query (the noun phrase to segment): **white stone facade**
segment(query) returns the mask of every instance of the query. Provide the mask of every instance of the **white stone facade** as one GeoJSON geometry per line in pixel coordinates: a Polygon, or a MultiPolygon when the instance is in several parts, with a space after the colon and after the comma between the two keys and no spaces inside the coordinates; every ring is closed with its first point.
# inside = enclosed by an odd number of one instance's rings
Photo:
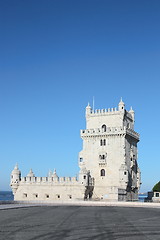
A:
{"type": "Polygon", "coordinates": [[[80,200],[88,198],[99,200],[115,200],[117,201],[138,200],[138,191],[141,183],[140,172],[137,162],[137,144],[139,140],[139,134],[134,131],[134,110],[126,111],[125,109],[125,105],[121,99],[117,110],[116,108],[93,111],[89,104],[86,108],[86,129],[81,131],[81,137],[83,141],[83,149],[79,154],[79,164],[80,170],[78,179],[76,178],[63,177],[59,178],[56,173],[49,173],[48,177],[35,177],[31,170],[26,177],[22,177],[17,165],[11,175],[11,185],[14,195],[14,199],[26,201],[31,200],[45,200],[49,201],[62,200],[80,200]]]}
{"type": "Polygon", "coordinates": [[[81,130],[81,137],[83,140],[83,149],[79,155],[79,167],[89,169],[92,177],[94,177],[94,187],[93,198],[112,200],[134,200],[138,199],[138,192],[140,185],[140,171],[137,162],[137,144],[139,140],[139,134],[134,131],[134,112],[131,107],[129,112],[125,110],[125,105],[122,100],[121,100],[118,106],[118,111],[116,108],[107,110],[105,109],[93,111],[89,104],[86,108],[86,130],[81,130]]]}

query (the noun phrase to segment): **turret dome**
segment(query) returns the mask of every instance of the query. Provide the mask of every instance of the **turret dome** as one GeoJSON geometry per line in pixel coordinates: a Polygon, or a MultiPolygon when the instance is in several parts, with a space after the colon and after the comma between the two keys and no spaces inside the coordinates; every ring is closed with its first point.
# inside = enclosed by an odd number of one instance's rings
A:
{"type": "Polygon", "coordinates": [[[119,106],[119,111],[124,111],[125,105],[125,104],[122,100],[122,96],[121,99],[118,106],[119,106]]]}
{"type": "Polygon", "coordinates": [[[56,170],[55,168],[52,176],[54,178],[58,178],[58,176],[56,172],[56,170]]]}
{"type": "Polygon", "coordinates": [[[35,176],[31,168],[30,171],[27,176],[30,177],[34,177],[35,176]]]}
{"type": "Polygon", "coordinates": [[[19,175],[21,173],[18,167],[18,164],[16,164],[12,172],[12,175],[17,175],[15,174],[19,175]]]}

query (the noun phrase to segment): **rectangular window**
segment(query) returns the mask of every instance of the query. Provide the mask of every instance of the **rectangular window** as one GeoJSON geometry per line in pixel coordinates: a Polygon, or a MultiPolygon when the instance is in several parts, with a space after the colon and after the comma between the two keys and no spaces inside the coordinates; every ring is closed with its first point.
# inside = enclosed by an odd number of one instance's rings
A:
{"type": "Polygon", "coordinates": [[[101,139],[100,142],[100,146],[105,146],[106,144],[106,139],[101,139]]]}
{"type": "Polygon", "coordinates": [[[159,193],[156,193],[156,197],[159,197],[159,193]]]}

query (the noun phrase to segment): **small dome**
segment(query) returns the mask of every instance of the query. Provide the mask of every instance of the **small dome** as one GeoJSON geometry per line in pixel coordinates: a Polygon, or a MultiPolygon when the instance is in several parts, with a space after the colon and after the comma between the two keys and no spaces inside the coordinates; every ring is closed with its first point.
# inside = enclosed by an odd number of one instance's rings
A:
{"type": "Polygon", "coordinates": [[[134,110],[131,108],[133,107],[131,107],[129,112],[132,113],[134,113],[134,110]]]}
{"type": "Polygon", "coordinates": [[[122,96],[119,103],[119,105],[125,105],[123,101],[122,100],[122,96]]]}
{"type": "Polygon", "coordinates": [[[35,176],[31,168],[30,171],[27,176],[30,177],[34,177],[35,176]]]}
{"type": "Polygon", "coordinates": [[[58,176],[56,172],[56,170],[55,168],[52,176],[52,177],[57,178],[58,178],[58,176]]]}
{"type": "Polygon", "coordinates": [[[12,172],[12,174],[20,174],[21,173],[18,167],[18,164],[16,164],[12,172]]]}
{"type": "Polygon", "coordinates": [[[52,172],[53,171],[49,170],[48,175],[48,177],[52,177],[52,172]]]}
{"type": "Polygon", "coordinates": [[[124,112],[125,106],[124,102],[122,101],[122,97],[121,99],[118,106],[119,110],[120,111],[124,112]]]}
{"type": "Polygon", "coordinates": [[[91,110],[91,107],[88,101],[88,104],[86,108],[90,108],[91,110]]]}

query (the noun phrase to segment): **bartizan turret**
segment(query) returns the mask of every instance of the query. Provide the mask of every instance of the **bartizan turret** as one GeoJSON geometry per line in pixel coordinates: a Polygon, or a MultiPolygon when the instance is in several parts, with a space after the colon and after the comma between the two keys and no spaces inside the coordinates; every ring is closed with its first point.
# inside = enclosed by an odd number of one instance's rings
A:
{"type": "Polygon", "coordinates": [[[86,117],[91,114],[92,109],[89,103],[88,104],[86,108],[86,117]]]}
{"type": "Polygon", "coordinates": [[[122,102],[122,97],[118,105],[119,112],[120,111],[124,113],[125,111],[125,105],[123,101],[122,102]]]}
{"type": "Polygon", "coordinates": [[[11,178],[10,185],[12,189],[13,193],[14,194],[15,194],[18,188],[19,184],[21,180],[21,172],[18,167],[18,164],[16,164],[11,174],[11,178]]]}

